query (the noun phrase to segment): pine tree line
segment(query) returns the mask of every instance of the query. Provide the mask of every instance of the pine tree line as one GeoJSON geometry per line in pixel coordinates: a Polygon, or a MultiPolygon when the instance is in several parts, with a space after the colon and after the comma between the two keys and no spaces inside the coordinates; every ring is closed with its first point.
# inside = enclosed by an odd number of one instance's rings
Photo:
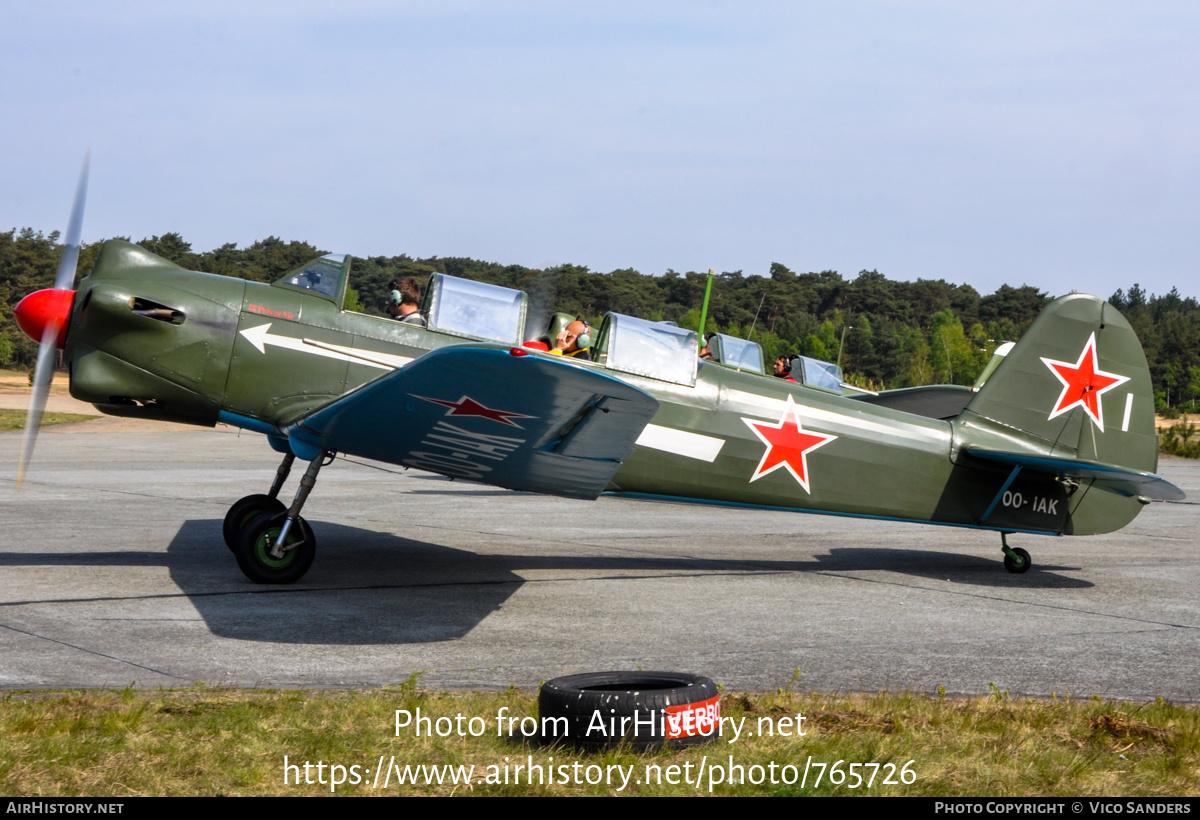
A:
{"type": "MultiPolygon", "coordinates": [[[[1000,342],[1016,340],[1051,298],[1037,287],[1004,285],[985,296],[969,285],[936,280],[894,281],[875,271],[863,271],[850,280],[833,271],[797,273],[776,262],[765,275],[723,272],[714,279],[706,329],[757,340],[770,360],[781,353],[798,353],[841,363],[850,379],[864,386],[890,388],[937,383],[972,384],[1000,342]]],[[[571,264],[541,270],[461,258],[416,258],[401,256],[354,258],[347,308],[382,315],[387,285],[394,277],[415,276],[423,283],[430,273],[438,272],[525,290],[535,316],[559,310],[597,321],[610,311],[697,327],[706,281],[705,273],[668,271],[655,277],[628,268],[602,273],[571,264]]],[[[1148,295],[1136,284],[1111,296],[1109,300],[1129,318],[1145,348],[1160,409],[1178,408],[1191,413],[1200,397],[1200,304],[1173,289],[1163,296],[1148,295]]],[[[11,310],[23,295],[52,283],[60,249],[57,232],[46,235],[28,228],[0,233],[0,366],[32,367],[37,348],[11,322],[11,310]]],[[[269,282],[325,252],[308,243],[270,237],[240,249],[233,243],[199,254],[177,233],[145,238],[138,244],[188,269],[269,282]]],[[[81,248],[80,271],[89,270],[101,243],[81,248]]]]}

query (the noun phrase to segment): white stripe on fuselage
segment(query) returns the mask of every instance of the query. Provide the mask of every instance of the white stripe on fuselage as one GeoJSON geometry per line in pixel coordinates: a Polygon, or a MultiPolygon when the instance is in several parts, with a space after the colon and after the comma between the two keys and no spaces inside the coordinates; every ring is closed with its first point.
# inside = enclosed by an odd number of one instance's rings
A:
{"type": "Polygon", "coordinates": [[[684,431],[648,423],[636,442],[637,445],[711,463],[715,460],[725,443],[724,439],[684,431]]]}
{"type": "MultiPolygon", "coordinates": [[[[932,441],[941,441],[946,439],[946,429],[937,429],[918,424],[901,424],[891,421],[876,421],[866,417],[868,404],[863,406],[864,411],[852,414],[835,412],[810,405],[797,403],[797,411],[804,423],[815,422],[821,429],[826,430],[843,426],[892,437],[926,439],[932,441]]],[[[732,400],[746,406],[760,409],[766,417],[775,420],[787,409],[787,401],[739,390],[729,390],[726,395],[732,400]]]]}

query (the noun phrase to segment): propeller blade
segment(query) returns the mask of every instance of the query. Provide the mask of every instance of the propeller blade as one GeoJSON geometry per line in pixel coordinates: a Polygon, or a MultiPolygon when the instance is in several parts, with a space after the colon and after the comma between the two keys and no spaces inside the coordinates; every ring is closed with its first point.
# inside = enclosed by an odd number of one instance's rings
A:
{"type": "Polygon", "coordinates": [[[59,264],[54,285],[55,289],[70,289],[74,282],[80,247],[82,220],[86,198],[90,161],[90,150],[85,156],[64,241],[64,248],[59,264]]]}
{"type": "MultiPolygon", "coordinates": [[[[19,460],[16,487],[21,488],[26,470],[30,464],[53,375],[57,350],[56,342],[67,318],[48,320],[43,330],[35,368],[30,401],[19,460]]],[[[90,150],[85,156],[70,216],[63,249],[55,279],[54,288],[60,290],[69,290],[74,283],[80,248],[82,222],[87,190],[90,161],[90,150]]]]}
{"type": "Polygon", "coordinates": [[[16,488],[22,488],[25,472],[31,460],[52,379],[57,349],[55,342],[60,328],[56,323],[51,323],[45,329],[38,353],[23,440],[19,458],[16,488]]]}

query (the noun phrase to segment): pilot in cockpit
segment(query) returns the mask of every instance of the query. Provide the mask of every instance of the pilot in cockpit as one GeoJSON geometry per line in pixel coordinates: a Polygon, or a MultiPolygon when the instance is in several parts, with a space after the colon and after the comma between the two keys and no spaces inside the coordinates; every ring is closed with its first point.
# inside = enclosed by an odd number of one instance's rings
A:
{"type": "Polygon", "coordinates": [[[779,355],[775,361],[773,367],[774,376],[788,382],[797,382],[792,373],[793,366],[793,362],[792,358],[786,355],[779,355]]]}
{"type": "Polygon", "coordinates": [[[402,279],[393,279],[389,286],[389,292],[386,310],[391,317],[403,323],[419,327],[426,327],[426,321],[419,311],[421,296],[420,289],[414,277],[406,277],[402,279]]]}
{"type": "Polygon", "coordinates": [[[549,351],[552,354],[557,354],[579,359],[586,362],[591,360],[589,350],[591,342],[590,333],[590,324],[585,320],[577,319],[567,324],[565,328],[556,335],[554,344],[549,351]]]}
{"type": "Polygon", "coordinates": [[[533,349],[545,351],[555,355],[561,355],[584,361],[593,361],[589,352],[592,342],[590,323],[565,313],[555,313],[551,319],[545,335],[539,339],[525,342],[524,346],[533,349]]]}
{"type": "Polygon", "coordinates": [[[288,284],[317,292],[324,292],[322,287],[323,273],[318,267],[312,266],[297,274],[288,280],[288,284]]]}

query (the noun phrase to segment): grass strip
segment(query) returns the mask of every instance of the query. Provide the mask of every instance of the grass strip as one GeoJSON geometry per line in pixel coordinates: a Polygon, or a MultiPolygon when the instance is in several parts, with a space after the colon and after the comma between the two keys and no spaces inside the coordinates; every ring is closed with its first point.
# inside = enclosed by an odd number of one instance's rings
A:
{"type": "MultiPolygon", "coordinates": [[[[0,431],[23,430],[25,425],[28,414],[26,410],[8,409],[0,409],[0,431]]],[[[42,427],[54,425],[66,424],[89,420],[99,416],[94,415],[54,412],[44,412],[41,423],[42,427]]]]}
{"type": "Polygon", "coordinates": [[[521,736],[520,718],[536,718],[536,697],[527,693],[442,693],[421,690],[413,682],[372,691],[289,691],[227,690],[8,692],[0,703],[0,793],[16,796],[263,795],[683,795],[843,795],[1159,797],[1200,794],[1200,707],[1166,702],[1127,703],[1088,699],[1015,699],[997,690],[990,697],[965,699],[916,695],[725,694],[720,705],[722,717],[741,722],[742,735],[734,741],[730,730],[707,746],[640,752],[621,747],[597,753],[545,746],[521,736]],[[397,730],[396,710],[417,711],[431,722],[419,738],[411,726],[397,730]]]}

